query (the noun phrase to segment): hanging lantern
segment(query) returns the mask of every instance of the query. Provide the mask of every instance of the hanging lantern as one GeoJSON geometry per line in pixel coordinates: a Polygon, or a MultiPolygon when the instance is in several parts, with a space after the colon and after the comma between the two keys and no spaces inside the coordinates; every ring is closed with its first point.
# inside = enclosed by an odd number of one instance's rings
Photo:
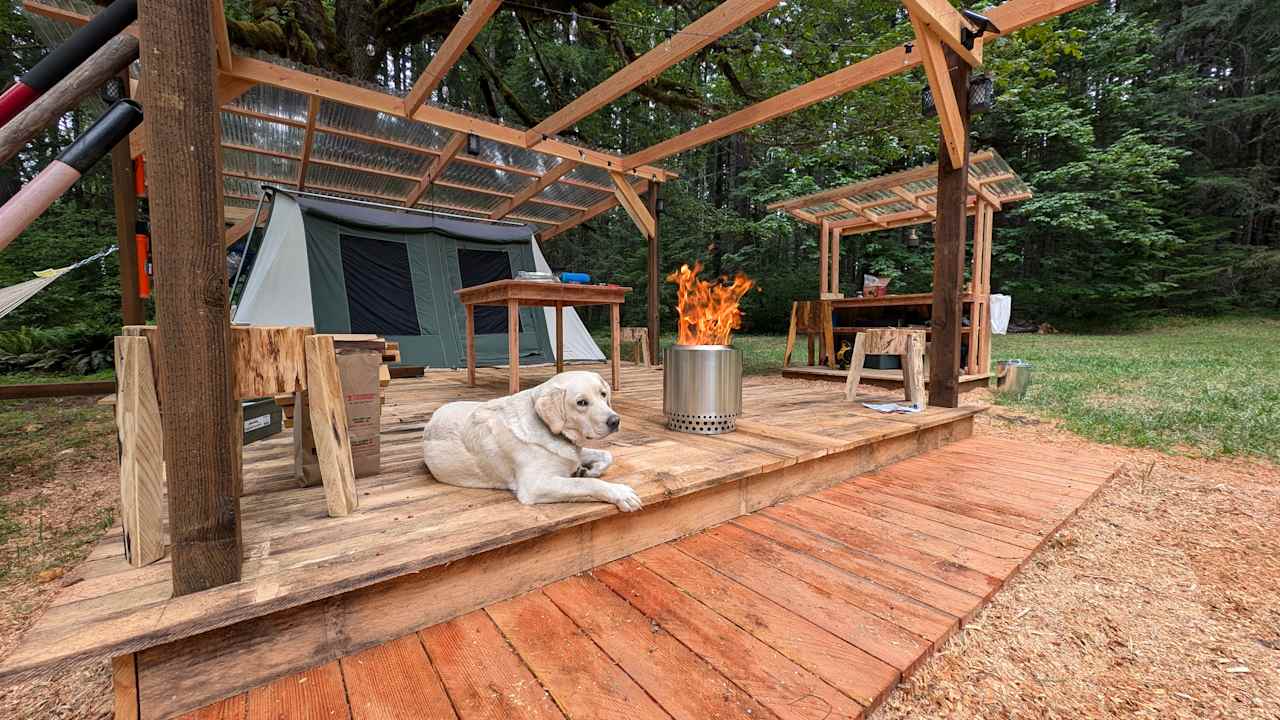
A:
{"type": "Polygon", "coordinates": [[[911,227],[908,232],[906,239],[906,246],[910,248],[915,248],[919,247],[920,243],[917,231],[915,227],[911,227]]]}
{"type": "MultiPolygon", "coordinates": [[[[969,85],[969,110],[971,114],[983,112],[993,109],[995,100],[995,91],[994,82],[991,76],[983,74],[971,79],[969,85]]],[[[921,92],[922,116],[927,117],[936,117],[937,109],[930,87],[926,85],[921,92]]]]}

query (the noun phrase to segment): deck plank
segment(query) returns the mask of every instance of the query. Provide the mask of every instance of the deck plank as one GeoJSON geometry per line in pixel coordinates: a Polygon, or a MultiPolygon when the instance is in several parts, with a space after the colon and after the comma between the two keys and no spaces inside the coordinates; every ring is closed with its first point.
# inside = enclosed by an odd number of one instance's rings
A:
{"type": "Polygon", "coordinates": [[[351,717],[346,700],[341,670],[337,662],[331,662],[299,674],[280,679],[265,686],[250,690],[247,695],[245,720],[343,720],[351,717]]]}
{"type": "Polygon", "coordinates": [[[460,720],[499,720],[516,717],[532,720],[560,720],[564,717],[550,697],[507,643],[485,611],[474,611],[453,620],[426,628],[418,633],[449,694],[460,720]]]}
{"type": "Polygon", "coordinates": [[[861,706],[749,633],[683,592],[634,559],[627,558],[596,569],[593,574],[663,629],[699,655],[720,672],[784,720],[856,720],[862,717],[861,706]]]}
{"type": "Polygon", "coordinates": [[[597,718],[602,720],[665,719],[671,718],[645,692],[598,647],[543,593],[533,592],[489,607],[486,611],[542,684],[570,717],[597,718]]]}
{"type": "Polygon", "coordinates": [[[394,720],[398,718],[423,717],[451,720],[457,717],[448,696],[417,635],[409,635],[361,652],[340,661],[353,720],[394,720]]]}
{"type": "Polygon", "coordinates": [[[678,720],[710,720],[718,718],[774,718],[773,714],[670,635],[655,628],[650,620],[607,587],[588,575],[579,575],[547,586],[542,591],[634,680],[671,715],[678,720]]]}

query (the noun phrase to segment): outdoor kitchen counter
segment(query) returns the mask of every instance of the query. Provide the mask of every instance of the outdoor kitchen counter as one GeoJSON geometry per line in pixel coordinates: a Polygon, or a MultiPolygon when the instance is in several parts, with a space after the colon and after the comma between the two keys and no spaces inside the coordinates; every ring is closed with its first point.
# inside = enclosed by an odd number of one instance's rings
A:
{"type": "Polygon", "coordinates": [[[586,285],[526,280],[501,280],[456,290],[455,294],[466,309],[467,384],[475,385],[475,340],[474,308],[478,305],[507,307],[509,354],[509,394],[519,393],[519,324],[518,313],[520,305],[556,308],[556,336],[555,347],[556,373],[563,372],[563,307],[604,304],[610,306],[611,362],[611,386],[616,390],[621,387],[619,330],[620,326],[620,308],[631,288],[612,285],[586,285]]]}

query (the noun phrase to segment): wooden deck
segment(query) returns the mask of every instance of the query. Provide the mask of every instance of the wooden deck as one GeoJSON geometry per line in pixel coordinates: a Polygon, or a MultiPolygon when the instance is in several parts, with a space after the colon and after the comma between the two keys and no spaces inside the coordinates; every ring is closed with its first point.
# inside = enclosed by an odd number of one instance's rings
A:
{"type": "Polygon", "coordinates": [[[236,695],[187,717],[356,718],[689,718],[744,717],[793,719],[858,718],[876,705],[970,617],[1112,474],[1115,469],[1058,449],[974,437],[820,491],[644,551],[376,647],[236,695]]]}
{"type": "MultiPolygon", "coordinates": [[[[847,378],[847,371],[819,365],[810,366],[794,365],[783,369],[781,373],[784,378],[806,380],[815,380],[839,383],[844,384],[847,378]]],[[[903,385],[902,371],[898,369],[881,370],[864,368],[860,384],[884,388],[890,390],[901,389],[903,385]]],[[[959,379],[960,392],[988,387],[991,374],[962,374],[959,379]]],[[[928,375],[926,365],[925,381],[926,389],[928,385],[928,375]]]]}
{"type": "MultiPolygon", "coordinates": [[[[623,418],[622,429],[604,443],[616,458],[605,479],[632,484],[647,506],[641,512],[623,515],[606,503],[521,506],[509,493],[448,487],[432,480],[420,457],[420,426],[444,401],[495,397],[505,391],[507,376],[503,369],[481,370],[477,387],[467,387],[463,372],[439,372],[390,384],[384,409],[382,473],[357,480],[360,509],[348,517],[328,518],[322,488],[300,488],[293,477],[291,439],[285,435],[246,447],[243,504],[243,580],[189,596],[172,597],[169,560],[134,569],[123,560],[119,530],[109,533],[80,568],[69,575],[50,608],[0,666],[0,682],[56,673],[86,659],[113,656],[121,676],[134,678],[144,717],[166,717],[327,660],[344,656],[794,496],[828,487],[849,477],[970,435],[974,409],[929,409],[922,414],[885,416],[844,401],[831,385],[749,378],[744,389],[744,414],[735,433],[713,437],[672,433],[663,427],[660,370],[627,366],[613,404],[623,418]]],[[[522,374],[526,387],[550,376],[551,368],[529,368],[522,374]]]]}

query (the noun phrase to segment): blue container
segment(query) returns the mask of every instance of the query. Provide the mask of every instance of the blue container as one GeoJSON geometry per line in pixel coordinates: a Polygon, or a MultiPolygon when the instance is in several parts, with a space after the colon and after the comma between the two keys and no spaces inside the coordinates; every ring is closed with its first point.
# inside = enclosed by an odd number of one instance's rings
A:
{"type": "Polygon", "coordinates": [[[592,281],[590,275],[584,273],[562,272],[559,277],[561,281],[565,283],[588,284],[592,281]]]}

